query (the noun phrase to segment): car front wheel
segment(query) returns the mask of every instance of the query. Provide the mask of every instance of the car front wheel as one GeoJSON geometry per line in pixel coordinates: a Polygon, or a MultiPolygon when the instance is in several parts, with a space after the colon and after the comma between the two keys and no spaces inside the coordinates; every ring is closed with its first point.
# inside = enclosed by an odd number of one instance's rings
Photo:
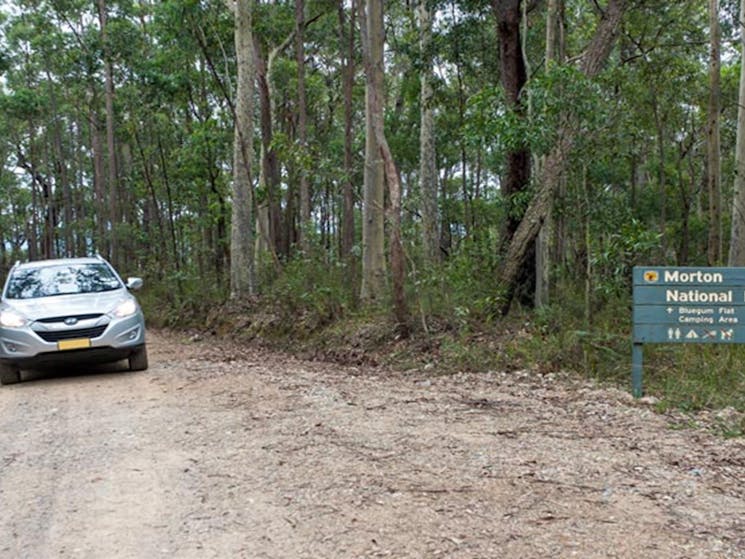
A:
{"type": "Polygon", "coordinates": [[[148,358],[147,353],[146,346],[143,346],[135,350],[135,352],[130,356],[128,360],[129,366],[130,371],[142,371],[148,369],[148,358]]]}
{"type": "Polygon", "coordinates": [[[0,384],[5,385],[17,383],[21,381],[20,375],[20,371],[18,368],[5,364],[0,364],[0,384]]]}

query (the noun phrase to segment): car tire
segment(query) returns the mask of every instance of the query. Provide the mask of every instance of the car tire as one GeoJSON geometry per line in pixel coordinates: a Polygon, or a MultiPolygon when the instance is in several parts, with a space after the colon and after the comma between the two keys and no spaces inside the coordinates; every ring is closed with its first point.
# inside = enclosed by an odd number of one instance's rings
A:
{"type": "Polygon", "coordinates": [[[20,371],[18,368],[8,365],[4,364],[0,364],[0,384],[5,385],[18,383],[21,379],[20,375],[20,371]]]}
{"type": "Polygon", "coordinates": [[[128,359],[129,367],[129,371],[142,371],[148,369],[148,358],[146,346],[143,345],[135,350],[128,359]]]}

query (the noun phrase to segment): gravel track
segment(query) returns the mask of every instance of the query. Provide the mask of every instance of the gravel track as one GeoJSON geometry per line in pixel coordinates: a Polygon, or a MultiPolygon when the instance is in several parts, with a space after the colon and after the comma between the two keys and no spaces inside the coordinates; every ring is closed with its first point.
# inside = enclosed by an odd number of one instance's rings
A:
{"type": "Polygon", "coordinates": [[[604,389],[559,375],[485,373],[435,376],[428,372],[393,373],[380,368],[350,367],[304,361],[219,340],[190,341],[168,332],[151,332],[149,346],[151,366],[147,372],[131,373],[110,367],[93,371],[29,373],[22,384],[0,387],[0,557],[5,558],[358,558],[362,557],[459,558],[745,558],[745,439],[723,439],[701,426],[690,427],[617,390],[604,389]]]}

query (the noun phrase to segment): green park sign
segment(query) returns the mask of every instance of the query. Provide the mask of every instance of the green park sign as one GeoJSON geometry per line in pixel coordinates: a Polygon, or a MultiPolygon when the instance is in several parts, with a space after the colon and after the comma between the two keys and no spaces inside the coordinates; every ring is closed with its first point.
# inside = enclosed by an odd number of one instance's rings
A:
{"type": "Polygon", "coordinates": [[[745,343],[745,268],[711,268],[638,266],[633,268],[633,338],[632,361],[632,388],[635,396],[642,396],[643,343],[745,343]]]}

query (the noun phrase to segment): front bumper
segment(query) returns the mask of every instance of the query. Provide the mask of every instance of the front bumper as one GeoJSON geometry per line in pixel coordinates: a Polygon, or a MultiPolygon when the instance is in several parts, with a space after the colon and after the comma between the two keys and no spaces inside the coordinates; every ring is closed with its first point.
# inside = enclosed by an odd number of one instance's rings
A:
{"type": "Polygon", "coordinates": [[[91,325],[78,325],[67,330],[61,330],[42,332],[48,339],[51,332],[61,340],[75,339],[80,331],[82,339],[89,339],[90,343],[86,349],[63,350],[57,341],[45,341],[31,326],[17,329],[0,327],[0,360],[21,367],[60,361],[80,361],[101,362],[114,361],[128,357],[135,350],[145,344],[145,331],[144,318],[140,312],[131,316],[119,319],[101,318],[94,326],[105,326],[103,332],[95,337],[86,338],[86,334],[91,331],[91,325]]]}

